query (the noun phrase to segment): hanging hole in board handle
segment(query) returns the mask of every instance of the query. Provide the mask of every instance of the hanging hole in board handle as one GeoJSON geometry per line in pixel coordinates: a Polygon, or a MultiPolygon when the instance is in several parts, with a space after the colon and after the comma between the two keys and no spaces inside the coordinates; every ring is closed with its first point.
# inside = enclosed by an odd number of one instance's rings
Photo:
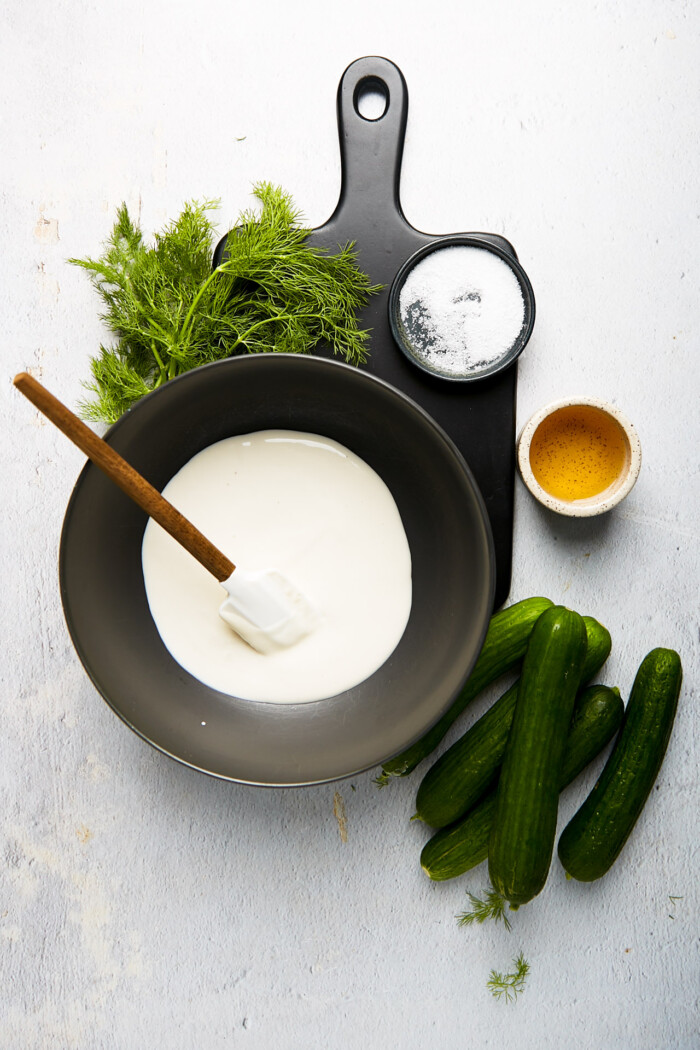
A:
{"type": "Polygon", "coordinates": [[[363,119],[367,121],[376,121],[381,119],[387,111],[389,104],[389,92],[386,83],[376,76],[367,76],[360,80],[355,89],[353,102],[356,113],[363,119]]]}

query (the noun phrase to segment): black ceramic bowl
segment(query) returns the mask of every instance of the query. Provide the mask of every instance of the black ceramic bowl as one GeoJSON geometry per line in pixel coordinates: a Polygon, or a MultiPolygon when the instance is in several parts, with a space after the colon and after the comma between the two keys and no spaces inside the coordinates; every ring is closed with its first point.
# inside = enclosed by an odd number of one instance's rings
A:
{"type": "Polygon", "coordinates": [[[233,358],[186,373],[142,400],[109,431],[106,440],[159,489],[197,452],[224,437],[269,428],[295,429],[328,436],[344,444],[370,464],[387,483],[399,508],[412,553],[413,599],[409,622],[397,648],[383,666],[357,687],[329,699],[305,704],[268,704],[233,698],[201,683],[176,663],[162,643],[147,606],[140,550],[147,517],[89,462],[80,475],[66,512],[60,550],[60,583],[65,614],[73,643],[92,681],[111,707],[133,730],[157,748],[184,763],[212,775],[246,783],[277,786],[309,784],[342,778],[377,765],[417,740],[449,706],[470,671],[480,649],[492,608],[495,575],[492,539],[484,505],[470,471],[453,443],[426,413],[396,389],[362,371],[326,359],[279,354],[233,358]]]}
{"type": "Polygon", "coordinates": [[[397,273],[391,287],[388,301],[389,323],[396,344],[411,363],[424,372],[451,382],[472,382],[490,377],[511,366],[521,354],[528,342],[534,328],[535,316],[535,299],[531,283],[513,251],[508,251],[481,236],[465,234],[454,234],[435,239],[414,252],[404,263],[397,273]],[[400,298],[405,282],[416,265],[433,253],[451,247],[471,247],[489,252],[508,266],[516,279],[523,297],[524,315],[521,327],[509,349],[495,360],[462,374],[441,371],[438,367],[431,367],[414,349],[411,334],[406,328],[401,317],[400,298]]]}

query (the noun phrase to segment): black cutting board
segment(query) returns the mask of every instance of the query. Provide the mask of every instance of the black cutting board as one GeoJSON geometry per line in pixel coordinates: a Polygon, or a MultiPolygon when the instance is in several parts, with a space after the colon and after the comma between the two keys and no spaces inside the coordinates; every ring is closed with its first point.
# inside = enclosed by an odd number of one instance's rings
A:
{"type": "MultiPolygon", "coordinates": [[[[383,57],[362,57],[351,64],[343,74],[338,88],[337,109],[341,159],[341,186],[338,205],[327,222],[312,232],[309,243],[334,249],[349,241],[355,241],[359,264],[373,282],[385,285],[383,291],[372,298],[360,317],[362,325],[371,329],[370,354],[366,370],[397,387],[423,407],[443,428],[459,448],[475,476],[486,505],[494,538],[497,574],[495,608],[507,599],[511,582],[515,456],[515,425],[517,362],[496,376],[473,382],[457,382],[431,376],[411,364],[396,345],[389,326],[388,297],[393,278],[404,261],[423,245],[451,235],[431,235],[417,230],[405,219],[400,202],[399,185],[408,107],[408,90],[400,68],[383,57]],[[380,119],[370,120],[360,115],[357,101],[367,89],[385,95],[386,107],[380,119]]],[[[494,244],[517,258],[512,246],[505,238],[486,233],[472,233],[468,235],[494,244]]]]}

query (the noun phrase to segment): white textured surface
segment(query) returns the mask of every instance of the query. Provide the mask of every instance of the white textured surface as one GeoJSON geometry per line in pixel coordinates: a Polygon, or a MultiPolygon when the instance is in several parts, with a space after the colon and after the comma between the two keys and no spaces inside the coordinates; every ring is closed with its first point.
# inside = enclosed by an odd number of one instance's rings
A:
{"type": "MultiPolygon", "coordinates": [[[[240,1047],[248,1050],[436,1046],[651,1050],[699,1047],[698,1022],[698,471],[698,7],[682,0],[566,4],[561,2],[320,3],[120,2],[3,3],[1,48],[3,180],[0,215],[2,348],[2,665],[0,935],[0,1043],[4,1050],[240,1047]],[[93,292],[66,258],[96,252],[124,198],[150,231],[175,214],[185,198],[221,195],[223,222],[250,204],[250,183],[264,177],[287,187],[316,226],[335,206],[339,175],[334,102],[338,79],[350,60],[374,52],[400,64],[412,94],[402,193],[406,215],[419,228],[440,232],[479,228],[503,233],[513,241],[535,288],[539,319],[520,368],[519,423],[545,402],[571,393],[610,398],[638,425],[645,457],[640,480],[626,503],[609,517],[588,521],[553,519],[518,486],[513,600],[538,592],[600,617],[613,633],[614,651],[603,679],[628,693],[638,662],[655,644],[679,648],[687,671],[677,721],[658,787],[618,865],[597,885],[567,884],[556,862],[542,897],[516,915],[513,929],[458,929],[453,917],[486,882],[483,869],[451,884],[428,885],[417,864],[424,831],[409,823],[416,777],[378,792],[367,774],[350,783],[298,791],[262,791],[209,780],[158,755],[128,731],[97,696],[71,649],[59,602],[55,563],[62,515],[82,458],[14,393],[9,378],[27,366],[61,397],[74,404],[101,334],[93,292]],[[484,986],[491,966],[503,970],[521,948],[532,966],[525,994],[514,1006],[494,1001],[484,986]]],[[[595,777],[591,770],[561,803],[566,820],[595,777]]]]}

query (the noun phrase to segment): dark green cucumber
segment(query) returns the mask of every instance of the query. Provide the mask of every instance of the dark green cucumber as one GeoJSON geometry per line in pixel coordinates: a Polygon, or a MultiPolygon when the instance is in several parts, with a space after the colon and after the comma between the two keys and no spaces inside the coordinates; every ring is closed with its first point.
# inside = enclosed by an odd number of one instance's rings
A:
{"type": "Polygon", "coordinates": [[[533,597],[519,602],[495,614],[491,619],[481,651],[469,678],[453,703],[431,730],[403,752],[383,764],[382,773],[377,779],[379,783],[386,783],[392,777],[409,775],[438,745],[454,722],[470,702],[485,688],[501,676],[519,665],[525,654],[527,643],[534,625],[541,614],[554,603],[544,597],[533,597]]]}
{"type": "Polygon", "coordinates": [[[562,606],[555,606],[542,614],[532,631],[523,664],[516,706],[498,784],[496,810],[489,843],[489,877],[494,890],[514,906],[528,902],[540,892],[546,880],[554,847],[559,789],[565,743],[585,659],[587,640],[585,625],[579,614],[562,606]]]}
{"type": "MultiPolygon", "coordinates": [[[[483,862],[488,855],[488,845],[495,811],[496,793],[495,787],[468,813],[456,823],[439,831],[426,843],[421,854],[421,867],[433,881],[442,881],[456,877],[483,862]]],[[[609,742],[618,730],[622,721],[624,709],[619,690],[601,685],[593,685],[578,694],[567,740],[559,790],[564,790],[609,742]]]]}
{"type": "Polygon", "coordinates": [[[642,811],[662,764],[673,726],[682,679],[682,669],[679,654],[673,650],[658,648],[647,654],[638,670],[626,709],[622,730],[596,785],[560,836],[558,851],[560,860],[568,874],[581,881],[593,881],[606,874],[620,853],[642,811]]]}
{"type": "MultiPolygon", "coordinates": [[[[503,758],[517,699],[518,687],[517,681],[463,736],[444,753],[425,775],[418,789],[416,801],[416,816],[433,827],[441,828],[453,823],[474,806],[495,781],[503,758]]],[[[598,672],[610,654],[611,640],[608,630],[592,617],[583,617],[587,636],[587,648],[581,681],[590,681],[598,672]]]]}

